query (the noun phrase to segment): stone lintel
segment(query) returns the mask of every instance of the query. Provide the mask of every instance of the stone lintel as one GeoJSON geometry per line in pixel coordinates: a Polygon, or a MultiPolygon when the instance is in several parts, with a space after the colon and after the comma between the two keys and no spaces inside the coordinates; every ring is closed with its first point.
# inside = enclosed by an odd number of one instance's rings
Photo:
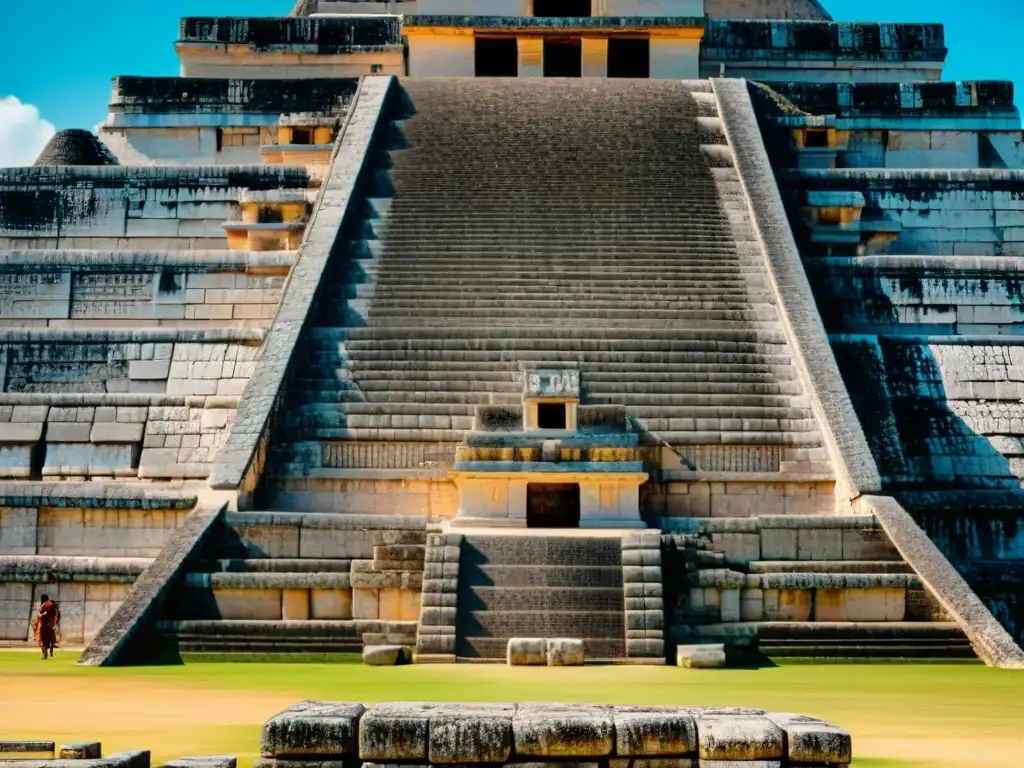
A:
{"type": "Polygon", "coordinates": [[[560,19],[547,17],[426,15],[405,16],[403,31],[406,36],[427,35],[471,35],[482,33],[487,35],[502,34],[520,35],[524,33],[593,36],[602,36],[627,32],[648,34],[653,37],[673,37],[700,40],[704,32],[704,20],[696,18],[656,17],[576,17],[560,19]]]}
{"type": "Polygon", "coordinates": [[[648,474],[642,471],[643,462],[570,462],[556,463],[534,462],[459,462],[448,476],[457,483],[462,479],[511,480],[519,482],[566,483],[593,482],[634,482],[641,484],[649,478],[648,474]],[[491,465],[495,469],[486,469],[491,465]]]}

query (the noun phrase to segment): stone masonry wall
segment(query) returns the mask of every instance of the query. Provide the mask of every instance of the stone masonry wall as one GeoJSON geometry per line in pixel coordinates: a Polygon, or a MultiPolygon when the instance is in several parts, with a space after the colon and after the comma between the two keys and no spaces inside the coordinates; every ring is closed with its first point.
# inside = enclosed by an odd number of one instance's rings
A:
{"type": "Polygon", "coordinates": [[[70,333],[13,331],[0,336],[0,370],[4,391],[0,397],[0,476],[15,478],[141,477],[146,478],[202,478],[208,475],[217,451],[225,442],[236,413],[238,399],[258,359],[260,331],[218,332],[169,331],[163,334],[125,331],[96,332],[87,336],[70,333]]]}
{"type": "MultiPolygon", "coordinates": [[[[869,242],[863,248],[871,253],[938,255],[1024,255],[1024,214],[1019,201],[1024,189],[1024,173],[1017,171],[985,170],[963,171],[884,171],[859,169],[845,170],[808,170],[787,173],[784,178],[803,190],[803,205],[813,204],[813,194],[845,193],[863,196],[859,225],[864,243],[870,232],[894,233],[875,245],[869,242]]],[[[808,249],[810,257],[825,252],[823,247],[815,248],[813,242],[808,249]]]]}
{"type": "Polygon", "coordinates": [[[233,167],[143,168],[118,166],[105,168],[68,167],[0,170],[0,248],[138,248],[169,249],[225,248],[224,222],[241,218],[237,201],[247,192],[271,189],[306,189],[311,179],[304,169],[268,166],[233,167]]]}
{"type": "Polygon", "coordinates": [[[264,328],[270,326],[294,255],[282,252],[244,253],[221,251],[193,251],[176,258],[175,252],[71,251],[26,250],[0,253],[0,328],[136,328],[140,325],[185,328],[264,328]]]}

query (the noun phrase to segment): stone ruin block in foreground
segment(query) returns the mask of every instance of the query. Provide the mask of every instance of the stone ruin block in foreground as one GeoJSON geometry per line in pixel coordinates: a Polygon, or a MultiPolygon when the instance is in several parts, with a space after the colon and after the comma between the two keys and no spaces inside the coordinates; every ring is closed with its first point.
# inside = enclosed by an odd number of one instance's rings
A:
{"type": "Polygon", "coordinates": [[[270,719],[264,726],[257,768],[314,768],[332,763],[338,766],[407,765],[470,765],[539,766],[558,763],[613,768],[640,768],[652,760],[677,768],[740,766],[767,768],[848,766],[852,758],[851,736],[839,727],[818,719],[790,713],[773,713],[755,709],[622,706],[550,703],[444,703],[410,702],[383,703],[367,708],[360,704],[337,702],[302,702],[270,719]]]}

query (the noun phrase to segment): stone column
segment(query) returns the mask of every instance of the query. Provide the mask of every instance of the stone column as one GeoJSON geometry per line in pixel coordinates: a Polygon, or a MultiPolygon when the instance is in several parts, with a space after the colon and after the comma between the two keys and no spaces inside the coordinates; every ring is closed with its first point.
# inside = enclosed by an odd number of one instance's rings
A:
{"type": "Polygon", "coordinates": [[[451,30],[448,34],[423,32],[413,27],[406,29],[408,40],[408,67],[410,76],[472,77],[475,73],[475,41],[471,30],[451,30]]]}
{"type": "Polygon", "coordinates": [[[661,36],[652,33],[650,40],[650,79],[667,79],[688,80],[699,79],[700,36],[661,36]]]}
{"type": "Polygon", "coordinates": [[[647,479],[646,475],[641,473],[635,474],[617,475],[610,473],[605,476],[581,479],[579,483],[580,491],[580,528],[646,528],[645,524],[640,516],[638,494],[639,485],[647,479]]]}
{"type": "Polygon", "coordinates": [[[465,476],[453,471],[452,478],[459,491],[459,507],[456,517],[452,522],[455,526],[461,523],[476,526],[526,527],[527,477],[518,474],[512,477],[498,473],[479,473],[472,476],[465,476]]]}
{"type": "Polygon", "coordinates": [[[607,78],[608,56],[608,38],[591,38],[583,37],[582,42],[582,77],[607,78]]]}
{"type": "Polygon", "coordinates": [[[518,53],[518,77],[543,77],[543,39],[538,37],[517,37],[518,53]]]}

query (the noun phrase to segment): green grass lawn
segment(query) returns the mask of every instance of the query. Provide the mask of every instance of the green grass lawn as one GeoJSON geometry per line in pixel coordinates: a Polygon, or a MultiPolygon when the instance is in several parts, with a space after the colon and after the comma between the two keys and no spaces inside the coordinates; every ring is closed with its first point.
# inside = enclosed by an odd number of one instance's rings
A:
{"type": "Polygon", "coordinates": [[[309,698],[373,702],[387,700],[548,700],[611,703],[750,706],[809,714],[835,722],[853,733],[857,768],[916,768],[965,765],[1015,768],[1024,764],[1024,674],[966,665],[794,665],[754,670],[697,671],[666,667],[509,668],[498,665],[419,666],[376,668],[353,664],[195,663],[177,666],[100,669],[76,667],[71,652],[45,664],[31,652],[0,652],[0,738],[98,739],[108,752],[128,748],[150,748],[156,761],[185,754],[234,753],[247,765],[257,754],[260,725],[269,716],[296,701],[309,698]]]}

